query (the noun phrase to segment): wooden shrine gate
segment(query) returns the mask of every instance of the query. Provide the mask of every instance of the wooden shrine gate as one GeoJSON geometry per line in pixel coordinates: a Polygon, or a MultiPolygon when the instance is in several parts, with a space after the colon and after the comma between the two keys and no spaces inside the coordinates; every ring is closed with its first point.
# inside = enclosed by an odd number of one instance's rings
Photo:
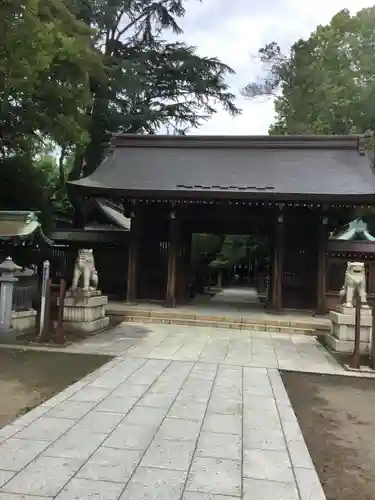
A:
{"type": "Polygon", "coordinates": [[[284,210],[281,214],[275,206],[263,208],[225,204],[205,206],[194,205],[184,209],[171,210],[167,204],[151,205],[147,207],[139,207],[133,214],[129,253],[128,288],[128,301],[157,301],[173,307],[188,300],[191,280],[190,255],[192,234],[198,232],[210,234],[257,234],[266,237],[270,243],[270,282],[268,308],[279,310],[284,308],[299,309],[316,309],[318,300],[319,265],[319,232],[321,217],[320,211],[311,209],[294,209],[284,210]]]}

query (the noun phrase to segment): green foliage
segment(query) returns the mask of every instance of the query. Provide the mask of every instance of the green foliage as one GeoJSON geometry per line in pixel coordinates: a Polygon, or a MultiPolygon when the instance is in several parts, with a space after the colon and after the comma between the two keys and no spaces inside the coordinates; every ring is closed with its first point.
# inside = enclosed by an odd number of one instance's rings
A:
{"type": "Polygon", "coordinates": [[[307,40],[299,40],[291,47],[290,56],[283,55],[278,44],[274,42],[260,50],[260,57],[267,70],[267,77],[244,88],[243,94],[250,98],[261,95],[276,95],[275,107],[277,116],[275,124],[271,126],[270,133],[307,134],[342,134],[363,133],[372,138],[375,127],[375,69],[374,62],[375,36],[375,6],[361,11],[352,17],[347,9],[335,15],[327,26],[318,26],[307,40]]]}
{"type": "Polygon", "coordinates": [[[60,188],[59,169],[56,159],[52,156],[48,154],[39,155],[36,157],[26,153],[22,155],[18,155],[6,158],[0,160],[0,210],[28,210],[41,212],[43,222],[49,225],[52,221],[53,213],[55,209],[68,213],[72,213],[72,208],[66,195],[65,190],[60,188]]]}
{"type": "Polygon", "coordinates": [[[182,33],[177,21],[185,14],[185,0],[118,0],[102,1],[72,0],[73,9],[77,16],[95,29],[97,34],[93,39],[93,44],[103,54],[106,71],[106,79],[91,78],[91,86],[94,101],[90,116],[91,123],[89,128],[90,142],[87,148],[79,150],[71,177],[80,177],[84,165],[84,173],[88,174],[96,168],[103,156],[105,144],[112,133],[120,132],[143,133],[155,133],[162,127],[170,133],[185,133],[191,128],[195,128],[215,112],[211,102],[220,103],[232,116],[240,113],[234,103],[234,96],[229,90],[224,78],[233,71],[215,58],[199,57],[193,48],[179,42],[169,44],[163,40],[164,32],[169,31],[177,35],[182,33]]]}
{"type": "Polygon", "coordinates": [[[50,184],[53,176],[51,165],[46,162],[41,165],[36,165],[31,157],[26,154],[21,156],[17,156],[0,160],[0,210],[21,210],[42,212],[41,220],[48,229],[52,214],[50,196],[52,195],[53,189],[50,184]]]}
{"type": "Polygon", "coordinates": [[[223,241],[220,251],[214,260],[210,264],[211,267],[224,267],[229,269],[243,260],[248,260],[251,258],[265,258],[269,251],[268,244],[257,236],[241,235],[226,235],[223,241]]]}
{"type": "Polygon", "coordinates": [[[34,160],[34,165],[37,170],[42,170],[44,173],[44,188],[49,194],[49,209],[52,209],[72,215],[73,211],[72,206],[68,198],[65,187],[65,170],[68,170],[72,162],[72,157],[60,157],[58,162],[55,157],[50,154],[45,154],[47,155],[38,156],[34,160]]]}
{"type": "Polygon", "coordinates": [[[223,243],[224,237],[220,235],[208,234],[193,234],[192,238],[191,255],[191,260],[194,266],[195,265],[201,262],[210,262],[220,250],[223,243]]]}
{"type": "Polygon", "coordinates": [[[9,156],[14,152],[24,151],[36,146],[35,140],[39,138],[49,137],[59,144],[70,143],[78,143],[87,140],[86,127],[86,110],[91,101],[89,82],[89,76],[100,63],[98,56],[92,49],[90,36],[91,32],[85,24],[77,20],[62,0],[3,0],[0,7],[0,153],[3,158],[9,156]]]}
{"type": "Polygon", "coordinates": [[[225,262],[227,267],[230,268],[240,260],[245,257],[247,250],[247,243],[248,237],[243,235],[227,235],[224,240],[223,245],[221,251],[222,260],[225,262]]]}
{"type": "MultiPolygon", "coordinates": [[[[210,117],[216,111],[211,103],[220,104],[233,116],[239,113],[225,79],[233,70],[215,58],[199,57],[194,49],[180,42],[168,43],[162,37],[168,31],[177,35],[182,33],[177,21],[185,14],[185,0],[3,0],[0,4],[0,159],[4,183],[8,178],[9,186],[2,186],[6,195],[3,202],[8,208],[19,209],[25,205],[30,209],[36,204],[43,205],[45,198],[60,208],[71,209],[65,193],[65,183],[68,178],[77,178],[94,170],[101,160],[110,135],[117,132],[154,133],[163,128],[171,133],[185,133],[210,117]],[[44,151],[46,142],[61,149],[61,156],[57,161],[44,151]],[[15,175],[24,175],[28,183],[37,182],[27,193],[23,179],[16,180],[15,175]],[[23,198],[20,206],[18,194],[14,194],[13,184],[23,198]],[[14,165],[14,173],[9,174],[10,165],[14,165]],[[35,195],[43,189],[43,196],[35,195]]],[[[80,205],[79,200],[71,200],[79,213],[80,205]]]]}

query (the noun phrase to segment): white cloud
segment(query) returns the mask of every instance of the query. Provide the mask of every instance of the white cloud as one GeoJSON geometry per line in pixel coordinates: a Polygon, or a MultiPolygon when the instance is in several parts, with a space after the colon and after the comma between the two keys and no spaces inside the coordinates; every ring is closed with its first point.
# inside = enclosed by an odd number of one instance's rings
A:
{"type": "Polygon", "coordinates": [[[237,96],[237,104],[243,111],[242,115],[234,119],[220,109],[209,121],[192,133],[205,134],[244,135],[267,134],[269,125],[273,122],[274,114],[272,99],[246,100],[241,97],[239,92],[241,88],[259,74],[259,69],[252,58],[259,48],[269,41],[276,40],[286,49],[299,38],[306,38],[320,24],[327,24],[335,13],[345,8],[350,9],[353,13],[363,8],[373,6],[373,0],[316,0],[312,2],[302,2],[298,0],[264,0],[254,5],[251,0],[205,0],[201,3],[190,0],[187,5],[187,12],[182,24],[184,31],[183,40],[196,47],[200,55],[216,56],[236,70],[236,75],[230,78],[231,89],[237,96]]]}

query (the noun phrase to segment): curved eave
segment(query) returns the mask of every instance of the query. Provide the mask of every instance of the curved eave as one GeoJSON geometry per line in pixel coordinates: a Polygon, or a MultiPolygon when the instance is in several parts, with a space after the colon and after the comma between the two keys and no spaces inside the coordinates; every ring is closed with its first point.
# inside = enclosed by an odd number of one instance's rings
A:
{"type": "Polygon", "coordinates": [[[355,231],[354,229],[349,231],[348,232],[337,237],[332,238],[333,240],[340,241],[360,241],[375,242],[375,238],[367,231],[355,231]]]}
{"type": "Polygon", "coordinates": [[[54,246],[54,241],[44,234],[42,230],[39,229],[29,234],[24,234],[26,233],[21,234],[6,236],[0,236],[0,241],[4,243],[9,242],[7,243],[15,244],[26,243],[43,245],[50,246],[48,247],[54,246]]]}
{"type": "Polygon", "coordinates": [[[340,203],[344,204],[363,205],[371,205],[375,204],[375,195],[371,193],[366,194],[344,194],[298,193],[281,193],[269,191],[248,192],[240,190],[236,191],[223,190],[219,191],[191,190],[130,190],[110,187],[102,185],[91,185],[72,183],[67,187],[82,197],[113,197],[127,199],[136,199],[140,200],[145,199],[171,200],[226,200],[261,201],[268,200],[271,202],[292,202],[296,201],[307,202],[324,202],[328,204],[340,203]]]}
{"type": "Polygon", "coordinates": [[[130,219],[125,217],[125,215],[119,210],[111,206],[104,200],[100,199],[96,199],[96,203],[99,209],[115,226],[129,232],[131,223],[130,219]]]}

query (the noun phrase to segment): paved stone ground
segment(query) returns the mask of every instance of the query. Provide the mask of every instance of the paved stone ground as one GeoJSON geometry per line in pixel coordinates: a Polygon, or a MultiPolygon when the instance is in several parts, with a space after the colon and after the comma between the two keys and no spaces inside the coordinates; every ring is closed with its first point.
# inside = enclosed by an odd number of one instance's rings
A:
{"type": "Polygon", "coordinates": [[[325,497],[277,368],[340,374],[346,373],[314,339],[304,336],[288,336],[277,333],[197,328],[175,326],[122,324],[115,329],[70,347],[69,351],[115,354],[116,358],[0,431],[0,500],[267,500],[324,500],[325,497]]]}

